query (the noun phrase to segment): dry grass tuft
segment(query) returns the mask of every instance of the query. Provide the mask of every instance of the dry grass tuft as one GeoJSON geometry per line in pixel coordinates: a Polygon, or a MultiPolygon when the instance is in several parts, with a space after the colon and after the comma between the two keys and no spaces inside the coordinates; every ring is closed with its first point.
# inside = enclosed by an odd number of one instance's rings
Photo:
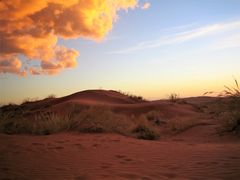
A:
{"type": "MultiPolygon", "coordinates": [[[[231,86],[224,86],[225,89],[217,95],[222,98],[218,100],[215,104],[211,105],[211,109],[210,113],[220,120],[222,125],[219,131],[220,134],[229,132],[227,133],[239,134],[240,124],[240,97],[240,88],[237,79],[234,79],[234,85],[230,87],[231,86]]],[[[213,92],[206,92],[205,95],[215,93],[213,92]]]]}
{"type": "Polygon", "coordinates": [[[179,119],[181,118],[177,119],[176,119],[169,121],[167,125],[169,130],[175,134],[177,134],[185,131],[189,129],[198,125],[199,125],[199,121],[197,119],[187,118],[182,119],[184,118],[179,119]]]}
{"type": "Polygon", "coordinates": [[[170,101],[175,103],[176,102],[180,99],[180,98],[179,94],[173,93],[169,95],[169,99],[170,101]]]}
{"type": "Polygon", "coordinates": [[[94,133],[109,132],[113,133],[117,133],[125,135],[128,135],[130,131],[131,126],[133,125],[131,121],[127,120],[127,118],[126,117],[122,115],[118,115],[112,112],[110,108],[105,106],[93,106],[88,109],[81,111],[81,112],[77,117],[73,128],[81,132],[94,133]]]}
{"type": "Polygon", "coordinates": [[[140,116],[140,117],[134,119],[133,121],[135,122],[135,126],[132,130],[133,135],[139,139],[150,140],[155,140],[159,138],[160,136],[160,135],[156,127],[149,122],[144,116],[140,116]]]}
{"type": "Polygon", "coordinates": [[[136,102],[146,102],[146,98],[145,100],[142,96],[137,95],[133,95],[133,94],[121,91],[118,91],[119,93],[129,97],[131,99],[136,102]]]}

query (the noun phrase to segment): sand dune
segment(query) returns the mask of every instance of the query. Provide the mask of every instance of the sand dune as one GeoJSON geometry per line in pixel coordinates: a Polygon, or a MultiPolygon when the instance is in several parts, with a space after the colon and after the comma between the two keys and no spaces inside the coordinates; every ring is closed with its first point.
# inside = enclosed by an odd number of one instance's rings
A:
{"type": "MultiPolygon", "coordinates": [[[[46,136],[40,136],[23,134],[19,135],[12,135],[0,134],[0,179],[240,179],[240,141],[239,137],[228,133],[221,136],[218,134],[217,130],[221,125],[217,115],[212,113],[216,113],[210,108],[212,104],[217,103],[216,98],[206,97],[197,97],[181,99],[177,102],[173,102],[168,100],[146,101],[140,101],[115,91],[95,90],[90,90],[76,93],[71,95],[60,98],[50,98],[38,101],[31,102],[27,102],[19,106],[5,106],[1,109],[2,113],[12,112],[13,114],[17,114],[21,112],[26,112],[26,118],[32,118],[34,114],[51,109],[52,111],[63,112],[71,106],[75,106],[81,109],[89,106],[100,107],[109,107],[115,114],[124,115],[125,119],[130,121],[132,116],[137,117],[153,112],[158,115],[162,124],[154,124],[155,128],[160,132],[160,139],[153,141],[140,140],[135,138],[109,133],[85,134],[77,132],[62,132],[46,136]]],[[[6,124],[9,126],[13,124],[6,124]]]]}

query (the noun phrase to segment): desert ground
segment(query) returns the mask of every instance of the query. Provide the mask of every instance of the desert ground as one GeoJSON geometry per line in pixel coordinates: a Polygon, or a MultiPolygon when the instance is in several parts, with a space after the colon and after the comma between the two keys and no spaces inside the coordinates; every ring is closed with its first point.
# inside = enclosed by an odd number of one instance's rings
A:
{"type": "Polygon", "coordinates": [[[76,93],[62,98],[49,97],[45,99],[36,101],[27,101],[19,105],[10,104],[1,107],[0,140],[0,179],[240,179],[240,159],[239,116],[234,116],[240,107],[227,98],[208,97],[172,98],[165,100],[147,101],[140,97],[130,95],[115,91],[97,90],[90,90],[76,93]]]}

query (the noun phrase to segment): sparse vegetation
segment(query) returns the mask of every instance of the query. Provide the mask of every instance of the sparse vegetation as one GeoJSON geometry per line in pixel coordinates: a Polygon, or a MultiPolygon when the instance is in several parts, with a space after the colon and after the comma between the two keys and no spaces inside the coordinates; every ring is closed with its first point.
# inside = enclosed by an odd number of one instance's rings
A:
{"type": "Polygon", "coordinates": [[[40,111],[28,117],[25,117],[23,112],[16,113],[13,111],[1,113],[0,118],[0,132],[10,134],[24,134],[43,135],[47,135],[56,133],[64,131],[75,131],[87,133],[101,133],[103,132],[116,133],[124,135],[136,137],[142,139],[147,139],[151,140],[156,139],[160,136],[159,135],[154,126],[155,124],[146,119],[144,116],[138,117],[133,116],[128,118],[124,115],[115,114],[109,107],[103,106],[93,106],[86,108],[79,108],[74,105],[65,112],[57,113],[50,109],[44,111],[40,111]]]}
{"type": "Polygon", "coordinates": [[[160,136],[158,132],[153,125],[148,122],[148,120],[146,120],[144,116],[142,116],[136,119],[136,126],[132,131],[132,132],[138,139],[153,140],[158,139],[160,136]]]}
{"type": "Polygon", "coordinates": [[[121,134],[128,135],[132,126],[133,125],[131,121],[127,120],[125,116],[121,115],[118,115],[112,112],[110,108],[103,106],[93,106],[88,109],[82,111],[77,118],[77,121],[75,122],[74,129],[75,129],[81,132],[95,133],[108,132],[117,133],[121,134]]]}
{"type": "Polygon", "coordinates": [[[119,90],[118,92],[124,95],[129,97],[131,99],[136,102],[144,102],[147,100],[142,97],[143,96],[134,95],[130,93],[124,92],[119,90]]]}
{"type": "Polygon", "coordinates": [[[179,118],[174,120],[169,121],[169,123],[167,125],[170,131],[176,134],[179,133],[183,132],[195,126],[200,125],[198,120],[189,118],[189,119],[184,118],[184,119],[179,118]]]}
{"type": "Polygon", "coordinates": [[[39,135],[46,135],[69,129],[69,127],[71,124],[70,120],[69,115],[63,115],[61,116],[55,113],[48,111],[46,112],[41,112],[35,115],[36,116],[32,119],[26,118],[21,114],[16,115],[13,113],[3,113],[0,117],[0,132],[6,133],[9,134],[23,134],[23,133],[39,135]]]}
{"type": "Polygon", "coordinates": [[[23,105],[24,104],[30,103],[38,100],[38,98],[25,98],[22,102],[21,104],[23,105]]]}
{"type": "Polygon", "coordinates": [[[53,99],[57,97],[55,94],[51,94],[47,96],[47,99],[53,99]]]}
{"type": "Polygon", "coordinates": [[[234,79],[235,87],[224,86],[225,88],[226,89],[222,91],[219,95],[220,96],[227,97],[236,98],[240,98],[240,90],[238,82],[236,79],[234,79]]]}
{"type": "MultiPolygon", "coordinates": [[[[222,133],[220,134],[229,132],[227,133],[239,134],[240,130],[240,90],[238,82],[235,78],[234,81],[234,86],[230,87],[231,86],[225,86],[224,85],[225,89],[217,95],[222,98],[224,99],[220,99],[211,107],[212,111],[210,113],[220,120],[222,125],[218,132],[222,133]]],[[[212,92],[208,92],[204,94],[214,93],[212,92]]]]}
{"type": "Polygon", "coordinates": [[[179,94],[173,93],[169,95],[169,99],[170,101],[175,103],[176,102],[180,99],[180,98],[179,94]]]}
{"type": "Polygon", "coordinates": [[[166,123],[160,116],[161,113],[159,111],[153,110],[154,111],[150,111],[145,114],[146,119],[151,122],[155,125],[159,125],[166,124],[166,123]]]}
{"type": "Polygon", "coordinates": [[[238,135],[240,135],[240,113],[239,111],[235,111],[233,112],[226,112],[222,114],[222,119],[221,117],[222,123],[222,125],[220,129],[219,128],[219,133],[225,133],[227,132],[232,133],[238,135]]]}

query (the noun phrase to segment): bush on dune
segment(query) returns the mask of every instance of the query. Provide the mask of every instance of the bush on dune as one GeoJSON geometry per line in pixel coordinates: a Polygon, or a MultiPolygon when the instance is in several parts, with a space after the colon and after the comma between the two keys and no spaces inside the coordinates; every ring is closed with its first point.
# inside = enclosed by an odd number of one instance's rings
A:
{"type": "Polygon", "coordinates": [[[123,134],[125,135],[129,134],[132,123],[126,117],[122,115],[118,115],[111,111],[112,110],[108,107],[102,106],[93,106],[88,109],[82,111],[78,116],[73,129],[74,129],[81,132],[96,133],[106,132],[123,134]]]}
{"type": "Polygon", "coordinates": [[[148,120],[143,116],[139,117],[128,117],[124,115],[115,114],[109,107],[103,106],[92,106],[88,108],[78,108],[75,106],[69,108],[67,112],[61,113],[54,112],[53,110],[41,111],[37,113],[31,118],[24,117],[24,113],[16,115],[14,112],[8,113],[4,113],[0,115],[0,132],[10,134],[24,134],[43,135],[47,135],[56,133],[64,131],[74,131],[88,133],[100,133],[104,132],[111,133],[116,133],[128,136],[136,137],[140,139],[145,139],[152,140],[157,139],[159,135],[155,128],[153,123],[148,120]]]}
{"type": "MultiPolygon", "coordinates": [[[[214,103],[212,114],[215,114],[216,117],[220,119],[221,123],[221,128],[220,126],[219,133],[221,134],[226,132],[236,134],[240,134],[240,88],[237,80],[235,78],[234,81],[234,86],[224,86],[225,88],[218,96],[224,98],[219,99],[217,103],[215,105],[214,103]]],[[[209,93],[204,93],[207,94],[209,93]]]]}
{"type": "Polygon", "coordinates": [[[140,116],[140,117],[134,119],[133,121],[135,122],[135,126],[132,130],[133,135],[139,139],[151,140],[155,140],[159,138],[160,137],[159,133],[155,127],[154,126],[154,125],[149,122],[144,116],[140,116]]]}

